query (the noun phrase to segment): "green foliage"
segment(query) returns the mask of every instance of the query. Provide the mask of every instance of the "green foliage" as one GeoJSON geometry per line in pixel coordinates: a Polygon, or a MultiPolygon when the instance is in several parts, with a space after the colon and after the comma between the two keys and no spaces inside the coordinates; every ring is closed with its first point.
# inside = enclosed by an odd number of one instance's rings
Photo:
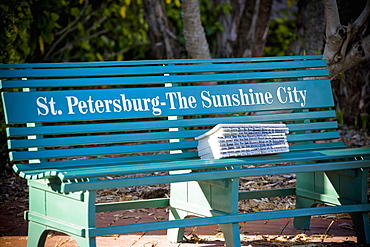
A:
{"type": "MultiPolygon", "coordinates": [[[[0,4],[2,20],[5,28],[4,33],[1,37],[2,51],[0,57],[2,63],[45,62],[116,60],[147,59],[149,44],[147,32],[148,26],[145,20],[142,0],[104,0],[100,1],[86,0],[18,0],[0,4]]],[[[200,0],[200,7],[203,25],[211,48],[216,40],[216,33],[224,28],[218,20],[219,14],[231,14],[231,7],[229,3],[225,3],[217,5],[212,1],[200,0]]],[[[173,33],[184,47],[185,42],[182,31],[181,0],[165,0],[165,8],[170,21],[174,27],[173,33]]]]}
{"type": "MultiPolygon", "coordinates": [[[[76,1],[65,0],[61,2],[58,0],[53,0],[56,2],[46,1],[40,1],[41,9],[48,9],[53,5],[62,5],[57,8],[58,12],[54,13],[51,24],[45,24],[43,20],[52,18],[52,12],[49,16],[45,16],[38,20],[38,25],[49,33],[54,42],[49,44],[49,49],[43,59],[48,60],[88,61],[111,60],[121,60],[125,58],[125,53],[146,41],[146,27],[141,6],[137,1],[130,1],[126,0],[114,1],[110,0],[90,2],[86,0],[76,1]],[[54,31],[48,30],[50,26],[54,31]]],[[[39,33],[43,38],[44,33],[39,33]]]]}
{"type": "Polygon", "coordinates": [[[265,49],[265,56],[274,56],[293,55],[291,54],[287,54],[289,47],[293,42],[297,40],[298,36],[295,32],[296,27],[297,23],[296,18],[292,17],[297,15],[297,12],[292,10],[288,5],[288,9],[282,9],[281,12],[282,16],[274,18],[270,23],[267,42],[265,49]]]}
{"type": "Polygon", "coordinates": [[[223,25],[219,22],[219,18],[218,18],[220,14],[228,14],[228,16],[231,12],[231,7],[230,3],[224,2],[226,3],[219,4],[217,5],[213,3],[215,2],[202,0],[200,3],[201,20],[205,30],[207,38],[212,40],[212,36],[218,31],[223,31],[224,29],[223,25]]]}
{"type": "Polygon", "coordinates": [[[343,111],[337,110],[336,113],[337,120],[340,125],[344,125],[344,115],[343,111]]]}
{"type": "Polygon", "coordinates": [[[369,122],[369,118],[370,118],[368,113],[363,113],[359,116],[361,117],[362,125],[362,129],[367,130],[368,128],[369,122]]]}
{"type": "Polygon", "coordinates": [[[217,4],[216,5],[214,1],[202,0],[200,2],[200,4],[201,20],[204,28],[209,45],[210,48],[214,47],[217,40],[216,37],[217,32],[225,30],[222,24],[219,20],[219,15],[223,14],[230,15],[231,13],[232,8],[230,4],[231,3],[226,2],[221,4],[217,4]]]}
{"type": "Polygon", "coordinates": [[[40,0],[19,0],[0,5],[2,18],[4,26],[4,35],[1,35],[2,42],[1,63],[8,63],[62,61],[86,61],[109,60],[119,60],[137,58],[145,58],[145,52],[147,48],[147,25],[145,21],[141,0],[106,0],[102,1],[82,0],[77,1],[69,0],[50,0],[46,1],[40,0]]]}
{"type": "Polygon", "coordinates": [[[0,27],[0,63],[21,63],[25,61],[25,58],[31,54],[32,50],[28,43],[30,39],[30,26],[33,21],[33,18],[31,14],[30,6],[34,1],[8,1],[0,4],[0,16],[2,29],[0,27]]]}
{"type": "Polygon", "coordinates": [[[173,27],[175,27],[174,33],[181,44],[185,45],[185,40],[182,32],[183,28],[183,24],[181,14],[181,4],[180,0],[166,0],[165,9],[167,16],[173,27]]]}

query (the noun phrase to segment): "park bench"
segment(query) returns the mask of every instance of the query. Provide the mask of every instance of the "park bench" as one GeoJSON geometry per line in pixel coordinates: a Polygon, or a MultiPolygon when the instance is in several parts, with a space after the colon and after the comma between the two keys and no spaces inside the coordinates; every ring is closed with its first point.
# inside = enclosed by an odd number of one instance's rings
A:
{"type": "Polygon", "coordinates": [[[196,59],[101,62],[20,64],[0,64],[0,77],[10,159],[16,172],[29,182],[29,210],[24,214],[29,223],[28,246],[43,246],[50,230],[66,233],[74,238],[80,246],[96,246],[95,237],[106,235],[166,229],[169,241],[176,242],[183,240],[184,227],[219,224],[223,232],[227,246],[240,246],[239,222],[268,219],[295,217],[294,226],[300,229],[309,229],[311,215],[349,213],[355,226],[358,242],[370,244],[369,205],[367,191],[368,169],[370,165],[370,147],[349,149],[340,141],[332,92],[325,60],[320,55],[275,57],[218,59],[196,59]],[[290,152],[274,154],[217,159],[200,159],[197,152],[197,142],[194,138],[221,124],[249,123],[284,123],[289,129],[288,140],[290,152]],[[96,214],[100,212],[148,208],[169,207],[169,220],[116,226],[96,227],[96,214]],[[96,203],[96,190],[135,186],[170,183],[170,197],[108,203],[96,203]],[[251,191],[239,190],[240,177],[247,177],[296,173],[296,187],[251,191]],[[295,195],[296,205],[294,209],[242,213],[238,212],[238,202],[242,200],[283,196],[295,195]],[[318,204],[327,206],[314,207],[318,204]]]}

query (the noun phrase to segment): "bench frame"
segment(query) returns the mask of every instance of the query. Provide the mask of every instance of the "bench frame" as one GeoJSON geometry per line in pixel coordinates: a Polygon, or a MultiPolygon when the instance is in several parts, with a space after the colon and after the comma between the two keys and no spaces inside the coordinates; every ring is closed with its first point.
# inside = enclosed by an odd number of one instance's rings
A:
{"type": "Polygon", "coordinates": [[[29,222],[28,246],[44,246],[48,231],[53,230],[69,234],[82,246],[96,246],[95,236],[168,229],[168,239],[174,243],[182,240],[185,227],[216,224],[220,224],[227,246],[240,246],[239,222],[256,220],[295,217],[294,226],[300,229],[309,229],[311,215],[349,213],[355,226],[358,242],[370,244],[369,205],[367,191],[368,169],[370,165],[370,148],[345,149],[342,142],[319,142],[339,138],[338,132],[322,130],[338,128],[335,121],[312,122],[308,119],[330,119],[335,117],[335,112],[327,108],[334,106],[329,81],[321,78],[327,75],[326,63],[321,56],[297,56],[290,57],[227,59],[77,63],[0,65],[1,88],[9,139],[10,157],[16,172],[28,180],[30,199],[25,217],[29,222]],[[200,160],[196,158],[195,141],[190,140],[223,120],[229,123],[287,121],[293,134],[287,138],[292,148],[290,153],[214,160],[200,160]],[[169,221],[105,227],[96,227],[96,213],[110,211],[169,206],[169,221]],[[134,201],[96,204],[96,190],[110,188],[170,183],[171,197],[134,201]],[[256,191],[239,191],[239,177],[284,174],[297,173],[297,187],[256,191]],[[283,196],[296,195],[296,209],[282,210],[253,213],[238,213],[238,201],[248,199],[283,196]],[[226,95],[230,92],[231,97],[240,97],[227,105],[227,96],[219,96],[225,107],[211,107],[212,92],[226,95]],[[130,92],[139,98],[140,94],[149,95],[143,101],[142,109],[134,112],[134,100],[130,101],[130,92]],[[111,117],[112,111],[130,110],[128,121],[118,122],[122,117],[111,117]],[[306,85],[311,91],[318,85],[315,99],[296,85],[306,85]],[[116,145],[121,145],[121,136],[128,134],[122,149],[123,156],[108,155],[118,153],[116,145]],[[104,97],[116,93],[120,96],[120,107],[104,97]],[[108,124],[80,124],[94,119],[108,120],[108,124]],[[261,115],[230,115],[231,112],[260,112],[261,115]],[[203,94],[203,110],[198,110],[202,103],[192,95],[203,94]],[[141,142],[139,146],[131,145],[132,149],[124,150],[125,145],[136,141],[141,142]],[[147,140],[160,140],[154,145],[141,145],[147,140]],[[85,128],[98,135],[78,137],[86,132],[85,128]],[[295,163],[275,166],[264,166],[260,165],[286,162],[295,163]],[[216,81],[224,83],[213,86],[207,86],[202,84],[216,81]],[[253,81],[241,90],[240,81],[253,81]],[[243,100],[249,100],[248,107],[238,108],[243,100]],[[73,125],[53,125],[53,123],[70,121],[73,125]],[[94,157],[94,152],[105,154],[104,158],[94,157]],[[122,175],[149,174],[145,176],[122,177],[122,175]],[[120,176],[110,180],[98,178],[106,176],[120,176]],[[149,134],[134,131],[147,128],[149,134]],[[124,83],[124,96],[118,87],[124,83]],[[168,101],[164,102],[162,98],[156,95],[166,95],[168,101]],[[326,204],[330,207],[312,207],[318,204],[326,204]],[[19,107],[19,102],[26,102],[24,107],[19,107]],[[61,108],[62,98],[67,104],[61,108]],[[105,136],[104,132],[111,132],[109,138],[105,136]],[[68,146],[53,150],[54,146],[68,146]],[[103,97],[100,103],[96,103],[99,96],[103,97]],[[78,145],[89,145],[85,150],[78,145]],[[108,170],[103,165],[103,160],[107,162],[108,170]],[[278,95],[272,95],[272,86],[278,95]],[[97,119],[94,113],[102,111],[97,119]],[[63,155],[68,156],[70,160],[63,160],[63,155]],[[203,124],[206,129],[196,129],[203,124]],[[321,107],[321,111],[309,111],[321,107]],[[266,87],[270,90],[260,94],[266,87]],[[190,215],[200,217],[187,219],[190,215]]]}

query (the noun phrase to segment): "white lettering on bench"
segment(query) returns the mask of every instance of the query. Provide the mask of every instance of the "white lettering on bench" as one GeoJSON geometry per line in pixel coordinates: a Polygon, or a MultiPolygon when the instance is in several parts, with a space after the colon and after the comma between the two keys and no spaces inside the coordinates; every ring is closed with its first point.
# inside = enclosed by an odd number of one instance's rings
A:
{"type": "Polygon", "coordinates": [[[277,92],[277,97],[280,103],[284,104],[287,103],[300,103],[300,104],[303,108],[306,104],[306,96],[307,90],[299,90],[299,92],[295,86],[293,89],[293,90],[289,87],[278,87],[277,92]],[[302,103],[301,101],[302,98],[302,103]]]}
{"type": "Polygon", "coordinates": [[[177,106],[178,104],[178,109],[188,109],[189,107],[194,109],[195,108],[197,107],[196,100],[197,99],[193,96],[189,96],[189,97],[182,96],[181,92],[168,92],[165,94],[166,98],[167,99],[168,99],[170,103],[170,109],[177,109],[176,105],[177,106]],[[176,98],[177,100],[176,102],[175,100],[176,98]]]}
{"type": "MultiPolygon", "coordinates": [[[[141,98],[131,99],[127,98],[125,94],[120,94],[120,99],[115,99],[93,100],[91,95],[86,101],[78,99],[76,96],[66,96],[68,110],[68,114],[76,114],[77,111],[82,114],[92,113],[90,114],[99,113],[108,113],[113,112],[117,113],[121,112],[142,111],[150,111],[150,106],[153,115],[161,115],[162,111],[158,106],[160,105],[159,96],[152,98],[141,98]]],[[[46,111],[42,115],[47,115],[49,110],[47,105],[43,104],[39,105],[38,101],[38,105],[46,111]]],[[[37,110],[41,113],[40,109],[37,110]]]]}
{"type": "MultiPolygon", "coordinates": [[[[191,90],[187,89],[180,91],[173,89],[163,91],[159,90],[151,92],[144,89],[139,92],[135,91],[111,90],[112,93],[102,94],[93,93],[89,95],[77,93],[74,95],[65,94],[61,96],[46,97],[44,94],[36,98],[37,112],[37,116],[46,116],[50,115],[54,116],[63,114],[72,115],[107,114],[128,114],[146,112],[154,116],[159,116],[164,113],[169,115],[176,110],[190,110],[199,108],[208,109],[215,109],[231,107],[261,106],[266,105],[287,104],[292,104],[292,107],[305,107],[307,102],[307,90],[294,86],[280,84],[274,88],[269,88],[271,91],[263,91],[263,87],[233,87],[232,90],[213,89],[212,87],[191,90]]],[[[148,114],[140,114],[144,116],[148,114]]]]}
{"type": "Polygon", "coordinates": [[[37,109],[38,115],[40,115],[44,116],[49,114],[49,108],[47,105],[48,103],[50,107],[50,111],[52,115],[57,115],[57,114],[61,115],[62,113],[62,111],[56,111],[55,108],[55,104],[54,99],[52,96],[49,102],[47,102],[47,98],[45,97],[38,97],[36,101],[37,106],[41,107],[44,111],[43,111],[39,108],[37,109]]]}
{"type": "Polygon", "coordinates": [[[219,107],[244,106],[252,105],[256,105],[273,104],[273,97],[271,92],[254,92],[253,89],[248,89],[249,93],[245,93],[242,89],[238,89],[239,93],[231,94],[233,95],[227,94],[212,94],[208,91],[201,91],[202,105],[204,108],[219,107]]]}

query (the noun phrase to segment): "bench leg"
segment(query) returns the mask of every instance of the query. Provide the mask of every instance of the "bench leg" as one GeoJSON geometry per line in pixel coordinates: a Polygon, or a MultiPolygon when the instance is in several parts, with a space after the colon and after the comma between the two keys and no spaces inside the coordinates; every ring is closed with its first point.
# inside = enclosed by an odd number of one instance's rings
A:
{"type": "MultiPolygon", "coordinates": [[[[310,228],[310,224],[311,216],[302,216],[298,217],[295,217],[293,222],[293,226],[298,229],[305,230],[311,229],[310,228]]],[[[315,201],[313,200],[301,197],[297,197],[296,199],[296,203],[295,208],[309,208],[315,205],[315,201]]]]}
{"type": "Polygon", "coordinates": [[[67,234],[72,237],[78,242],[79,246],[86,247],[96,247],[95,238],[85,238],[83,232],[89,229],[95,228],[95,220],[96,216],[95,205],[96,191],[86,191],[72,192],[67,194],[63,194],[55,191],[51,188],[55,185],[47,180],[29,180],[29,210],[25,217],[29,221],[29,242],[28,247],[44,246],[48,230],[53,230],[67,234]]]}
{"type": "MultiPolygon", "coordinates": [[[[169,220],[179,219],[183,219],[189,216],[209,217],[209,224],[213,226],[212,220],[212,216],[219,216],[231,214],[238,214],[239,184],[239,178],[234,179],[212,180],[197,182],[196,181],[171,184],[170,213],[169,220]]],[[[240,231],[238,222],[231,224],[222,224],[220,226],[225,238],[226,246],[231,247],[240,246],[240,231]]],[[[175,229],[169,229],[167,234],[168,238],[171,242],[177,242],[183,240],[184,229],[180,228],[175,229]]]]}
{"type": "Polygon", "coordinates": [[[78,244],[78,247],[94,247],[98,246],[96,244],[96,239],[95,237],[91,238],[75,237],[74,238],[78,244]]]}
{"type": "Polygon", "coordinates": [[[241,246],[240,234],[240,230],[239,223],[234,223],[230,224],[220,224],[220,227],[224,235],[225,241],[225,245],[229,247],[230,246],[232,247],[237,246],[241,246]]]}
{"type": "MultiPolygon", "coordinates": [[[[35,223],[37,222],[30,221],[28,227],[28,232],[27,247],[44,247],[46,242],[47,237],[50,230],[47,229],[47,227],[41,224],[35,223]]],[[[95,237],[93,238],[85,238],[77,236],[72,236],[75,241],[77,242],[79,247],[96,247],[96,241],[95,237]]]]}
{"type": "MultiPolygon", "coordinates": [[[[212,215],[216,216],[219,215],[226,215],[231,214],[236,215],[238,214],[239,190],[239,178],[233,178],[235,179],[214,180],[199,182],[200,187],[207,198],[212,210],[210,211],[212,215]]],[[[232,223],[228,224],[220,224],[220,227],[223,233],[225,239],[225,243],[227,247],[232,247],[241,246],[240,236],[240,232],[239,223],[232,223]]]]}
{"type": "Polygon", "coordinates": [[[28,224],[28,232],[27,247],[44,247],[49,231],[46,226],[39,224],[35,222],[30,221],[28,224]]]}
{"type": "MultiPolygon", "coordinates": [[[[172,228],[167,230],[167,238],[170,242],[175,243],[182,241],[184,236],[184,232],[185,228],[181,227],[182,228],[172,228]]],[[[174,208],[170,208],[169,213],[169,220],[179,220],[184,219],[188,216],[188,212],[178,209],[174,208]]]]}
{"type": "MultiPolygon", "coordinates": [[[[367,192],[368,188],[368,183],[369,169],[354,169],[347,171],[341,171],[328,173],[328,176],[331,181],[335,181],[337,182],[336,186],[339,192],[339,199],[342,205],[355,204],[363,204],[368,203],[368,196],[367,192]]],[[[357,243],[366,244],[370,244],[370,229],[369,212],[357,212],[349,214],[353,222],[357,238],[357,243]]]]}
{"type": "Polygon", "coordinates": [[[356,233],[357,239],[357,243],[366,244],[366,245],[370,245],[370,228],[369,215],[366,211],[366,213],[350,213],[351,218],[353,222],[356,233]]]}
{"type": "MultiPolygon", "coordinates": [[[[309,198],[304,192],[308,191],[315,191],[315,184],[316,186],[315,177],[315,173],[313,172],[311,173],[300,173],[296,174],[296,203],[295,208],[309,208],[313,206],[318,202],[313,199],[309,198]]],[[[310,228],[310,222],[311,216],[303,216],[299,217],[295,217],[293,223],[294,227],[298,229],[305,230],[311,229],[310,228]]]]}
{"type": "MultiPolygon", "coordinates": [[[[238,222],[233,224],[220,224],[220,227],[224,235],[225,241],[226,246],[239,246],[240,244],[240,231],[238,222]]],[[[168,229],[167,232],[167,238],[170,242],[175,243],[182,241],[184,236],[184,228],[174,228],[172,229],[168,229]]],[[[169,214],[169,220],[174,220],[185,219],[188,215],[189,217],[189,212],[184,211],[179,209],[171,208],[169,214]]]]}
{"type": "MultiPolygon", "coordinates": [[[[367,191],[368,187],[367,182],[369,173],[368,169],[354,169],[350,170],[343,170],[327,172],[317,172],[297,174],[297,184],[296,191],[297,195],[296,208],[305,208],[310,207],[317,203],[335,206],[343,205],[362,204],[368,203],[368,198],[367,191]]],[[[370,225],[368,212],[356,212],[354,213],[350,213],[355,229],[358,243],[370,244],[370,225]]],[[[297,217],[294,221],[294,226],[300,229],[309,229],[310,217],[297,217]]]]}

